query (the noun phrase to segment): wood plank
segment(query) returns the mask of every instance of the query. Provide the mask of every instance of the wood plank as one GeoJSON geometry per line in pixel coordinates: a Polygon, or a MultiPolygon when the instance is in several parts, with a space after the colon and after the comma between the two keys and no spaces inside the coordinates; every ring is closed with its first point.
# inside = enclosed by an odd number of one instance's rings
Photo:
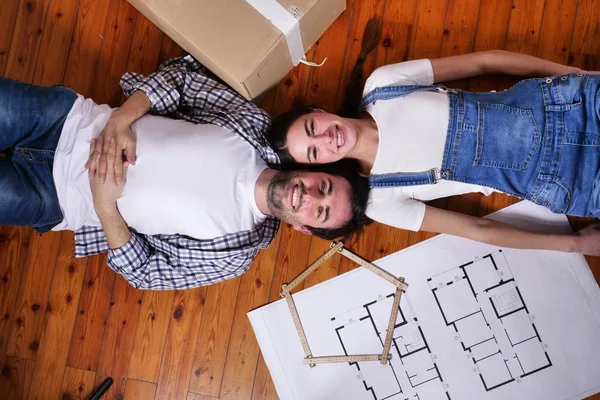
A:
{"type": "MultiPolygon", "coordinates": [[[[377,236],[377,232],[381,224],[377,223],[373,223],[366,227],[360,235],[355,235],[343,245],[349,250],[369,261],[373,261],[377,256],[375,244],[377,236]]],[[[355,262],[343,256],[340,261],[340,265],[338,270],[338,274],[341,274],[359,267],[355,262]]]]}
{"type": "Polygon", "coordinates": [[[575,25],[577,28],[574,33],[570,47],[571,51],[578,53],[584,53],[592,55],[600,55],[600,3],[596,0],[580,0],[578,4],[577,12],[575,20],[575,25]]]}
{"type": "Polygon", "coordinates": [[[577,0],[546,0],[540,34],[538,53],[538,57],[561,63],[566,64],[568,60],[568,52],[573,34],[573,30],[577,5],[577,0]]]}
{"type": "MultiPolygon", "coordinates": [[[[365,28],[369,20],[373,17],[380,25],[382,20],[384,12],[385,1],[377,0],[370,1],[354,1],[352,17],[350,21],[350,31],[346,42],[345,51],[335,105],[335,110],[341,110],[348,88],[352,71],[360,54],[362,41],[364,34],[365,28]]],[[[366,57],[362,69],[363,83],[375,68],[376,51],[374,51],[366,57]]],[[[338,65],[338,75],[340,70],[338,65]]]]}
{"type": "Polygon", "coordinates": [[[60,234],[56,232],[50,232],[42,235],[36,232],[33,235],[29,249],[28,256],[24,269],[24,278],[21,285],[21,291],[19,295],[15,312],[15,323],[12,328],[6,355],[34,360],[35,359],[39,346],[44,316],[60,243],[60,234]]]}
{"type": "MultiPolygon", "coordinates": [[[[322,253],[318,255],[310,255],[311,243],[311,238],[286,226],[281,232],[281,236],[280,243],[275,264],[276,267],[271,286],[271,290],[268,299],[269,303],[280,299],[280,293],[283,284],[291,281],[299,274],[315,259],[319,257],[322,253]]],[[[238,393],[232,394],[230,398],[237,399],[263,398],[263,394],[270,391],[270,379],[268,376],[268,369],[261,356],[256,364],[256,371],[253,370],[253,385],[243,382],[238,382],[238,393]]],[[[305,282],[303,282],[292,291],[295,293],[301,290],[305,282]]],[[[337,262],[335,262],[336,270],[339,263],[339,255],[337,255],[337,262]]],[[[223,388],[222,395],[226,394],[226,388],[223,388]]],[[[232,336],[238,332],[234,329],[232,336]]],[[[319,268],[324,268],[327,266],[323,265],[319,268]]],[[[245,373],[250,376],[250,371],[245,373]]],[[[332,263],[331,259],[326,263],[332,263]]],[[[251,340],[255,341],[253,335],[251,340]]],[[[245,363],[244,358],[241,363],[245,363]]]]}
{"type": "Polygon", "coordinates": [[[69,0],[55,0],[50,3],[41,40],[40,49],[33,79],[33,83],[40,85],[55,85],[62,84],[76,17],[79,1],[69,0]]]}
{"type": "Polygon", "coordinates": [[[92,92],[95,85],[96,68],[101,46],[103,41],[103,37],[102,33],[105,25],[105,21],[108,11],[110,0],[80,0],[79,8],[77,14],[75,26],[64,78],[64,85],[71,88],[86,97],[91,97],[92,92]]]}
{"type": "Polygon", "coordinates": [[[67,365],[74,368],[89,370],[96,370],[101,349],[102,341],[108,315],[111,294],[116,275],[106,264],[106,254],[88,258],[85,276],[70,346],[67,365]]]}
{"type": "Polygon", "coordinates": [[[115,398],[123,396],[129,362],[132,352],[135,333],[142,301],[142,291],[136,289],[127,282],[120,274],[116,279],[111,299],[110,308],[103,339],[95,382],[96,387],[102,383],[108,376],[115,380],[105,396],[115,398]]]}
{"type": "Polygon", "coordinates": [[[438,58],[441,50],[441,42],[444,31],[444,27],[448,6],[448,0],[422,0],[418,5],[414,31],[413,42],[409,54],[409,59],[432,58],[438,58]]]}
{"type": "Polygon", "coordinates": [[[103,104],[107,104],[114,107],[120,105],[121,95],[121,90],[118,83],[122,75],[126,71],[128,55],[130,50],[133,37],[134,25],[138,13],[132,5],[125,0],[111,0],[105,26],[104,25],[103,41],[98,60],[97,71],[101,71],[96,76],[92,98],[98,103],[103,104]]]}
{"type": "Polygon", "coordinates": [[[189,384],[189,373],[192,368],[194,353],[198,339],[198,334],[203,315],[203,311],[207,293],[207,286],[193,289],[176,292],[173,304],[168,332],[155,396],[159,399],[171,399],[175,400],[184,398],[188,392],[189,384]]]}
{"type": "Polygon", "coordinates": [[[15,25],[5,72],[5,76],[26,82],[32,82],[35,69],[46,16],[50,0],[30,0],[30,1],[20,1],[18,13],[15,25]]]}
{"type": "Polygon", "coordinates": [[[494,49],[504,49],[506,44],[508,29],[508,25],[512,8],[512,0],[481,0],[474,46],[474,51],[480,51],[494,49]]]}
{"type": "MultiPolygon", "coordinates": [[[[340,253],[336,253],[324,263],[319,268],[306,278],[301,287],[306,288],[313,286],[319,283],[323,282],[336,276],[338,272],[340,261],[342,257],[340,253]]],[[[331,241],[322,239],[318,237],[312,237],[310,246],[310,250],[305,268],[309,266],[321,256],[330,249],[331,241]]]]}
{"type": "Polygon", "coordinates": [[[14,400],[23,400],[27,399],[27,395],[32,379],[34,365],[34,361],[16,357],[3,356],[0,375],[0,398],[14,400]]]}
{"type": "Polygon", "coordinates": [[[208,287],[204,309],[203,321],[201,325],[192,368],[189,391],[219,397],[225,366],[234,313],[236,306],[241,278],[235,278],[208,287]]]}
{"type": "Polygon", "coordinates": [[[525,54],[533,56],[537,56],[538,45],[513,41],[509,40],[506,45],[506,50],[513,52],[525,54]]]}
{"type": "Polygon", "coordinates": [[[258,362],[255,376],[253,390],[251,400],[273,399],[277,399],[278,398],[276,390],[271,376],[261,351],[261,353],[258,362]]]}
{"type": "Polygon", "coordinates": [[[3,0],[0,4],[0,76],[4,75],[5,70],[7,63],[16,20],[19,8],[20,0],[3,0]]]}
{"type": "MultiPolygon", "coordinates": [[[[324,65],[318,68],[311,68],[305,104],[313,105],[328,111],[334,111],[336,102],[335,98],[340,82],[341,77],[338,73],[344,63],[345,47],[339,44],[346,41],[349,34],[350,18],[352,8],[348,7],[335,21],[323,35],[314,45],[310,56],[312,60],[319,63],[327,56],[327,60],[324,65]]],[[[353,0],[348,0],[347,3],[351,7],[353,0]]]]}
{"type": "Polygon", "coordinates": [[[161,360],[170,319],[170,313],[175,295],[175,291],[144,291],[143,294],[139,321],[136,330],[133,349],[129,366],[128,377],[149,382],[157,382],[159,373],[161,360]]]}
{"type": "Polygon", "coordinates": [[[163,34],[163,38],[161,44],[158,63],[161,64],[166,61],[173,58],[180,57],[187,53],[176,43],[169,37],[165,34],[163,34]]]}
{"type": "MultiPolygon", "coordinates": [[[[474,34],[467,32],[448,31],[443,35],[440,57],[446,57],[470,53],[473,51],[474,41],[474,34]]],[[[449,87],[462,89],[464,90],[468,88],[469,79],[463,79],[444,83],[449,87]]]]}
{"type": "Polygon", "coordinates": [[[83,400],[87,399],[94,389],[95,372],[76,368],[66,367],[62,382],[61,393],[61,399],[78,400],[83,400]]]}
{"type": "Polygon", "coordinates": [[[445,29],[450,31],[465,32],[474,34],[476,29],[480,4],[480,0],[449,0],[448,5],[448,9],[445,21],[445,29]]]}
{"type": "Polygon", "coordinates": [[[61,238],[59,254],[56,263],[56,268],[46,311],[46,315],[35,366],[32,384],[29,395],[29,399],[58,398],[60,394],[64,371],[65,371],[68,353],[72,333],[87,259],[74,259],[74,245],[73,232],[64,231],[60,233],[61,238]]]}
{"type": "Polygon", "coordinates": [[[128,379],[126,385],[124,400],[146,400],[153,399],[155,395],[156,387],[156,383],[147,382],[139,380],[132,379],[128,379]]]}
{"type": "Polygon", "coordinates": [[[1,278],[0,291],[0,356],[5,354],[7,349],[11,330],[15,320],[15,309],[21,284],[27,253],[33,229],[24,227],[12,227],[2,226],[0,233],[0,274],[1,278]]]}
{"type": "Polygon", "coordinates": [[[386,2],[385,10],[383,18],[384,18],[384,21],[395,23],[410,25],[414,24],[416,17],[417,10],[418,0],[410,0],[396,1],[392,0],[386,2]]]}
{"type": "Polygon", "coordinates": [[[301,64],[291,70],[281,82],[273,89],[274,93],[273,96],[274,98],[271,110],[271,115],[277,116],[301,105],[306,105],[307,93],[307,87],[310,71],[308,67],[302,64],[301,64]]]}
{"type": "Polygon", "coordinates": [[[600,71],[600,54],[594,55],[585,54],[579,53],[570,53],[569,58],[569,65],[576,66],[584,70],[589,71],[600,71]]]}
{"type": "MultiPolygon", "coordinates": [[[[136,19],[133,35],[131,47],[126,68],[127,72],[138,72],[144,75],[148,75],[156,71],[158,64],[158,60],[160,53],[162,39],[164,35],[158,28],[143,15],[139,15],[136,19]]],[[[121,104],[127,99],[124,94],[121,94],[121,104]]]]}
{"type": "Polygon", "coordinates": [[[198,393],[189,392],[187,396],[186,400],[216,400],[219,399],[211,396],[198,394],[196,394],[198,393]]]}
{"type": "Polygon", "coordinates": [[[446,57],[458,55],[471,53],[473,51],[474,41],[474,35],[468,32],[464,32],[448,31],[443,36],[441,48],[440,57],[446,57]]]}
{"type": "Polygon", "coordinates": [[[537,44],[539,40],[540,29],[542,21],[545,0],[513,0],[512,10],[509,23],[507,39],[513,41],[517,41],[532,44],[537,44]]]}
{"type": "Polygon", "coordinates": [[[242,275],[230,338],[220,396],[222,400],[230,399],[235,400],[251,399],[252,388],[258,357],[259,349],[247,316],[247,312],[266,303],[269,297],[274,269],[278,269],[275,263],[279,245],[284,234],[284,230],[290,230],[291,228],[282,226],[276,238],[269,248],[260,251],[251,268],[246,274],[242,275]]]}
{"type": "Polygon", "coordinates": [[[381,37],[376,50],[375,68],[382,66],[402,62],[408,60],[408,54],[412,40],[412,33],[413,25],[401,24],[384,20],[382,26],[381,37]]]}

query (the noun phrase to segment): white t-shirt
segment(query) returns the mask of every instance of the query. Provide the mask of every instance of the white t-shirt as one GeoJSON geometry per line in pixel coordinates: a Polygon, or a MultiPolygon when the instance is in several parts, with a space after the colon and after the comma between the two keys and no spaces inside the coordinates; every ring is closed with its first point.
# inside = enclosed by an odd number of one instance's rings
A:
{"type": "MultiPolygon", "coordinates": [[[[441,92],[421,92],[389,100],[380,101],[368,106],[366,110],[376,122],[379,132],[379,143],[376,158],[370,174],[382,174],[398,172],[422,172],[441,167],[449,120],[449,101],[447,95],[441,92]]],[[[372,219],[385,224],[415,231],[419,230],[425,214],[425,204],[421,202],[471,192],[493,193],[493,189],[481,186],[443,180],[434,185],[427,185],[372,189],[366,213],[372,219]]],[[[363,96],[378,87],[394,85],[432,85],[434,81],[433,70],[429,60],[423,59],[385,66],[377,69],[366,81],[363,96]]]]}
{"type": "MultiPolygon", "coordinates": [[[[125,187],[121,197],[117,200],[119,210],[127,224],[138,232],[148,234],[181,234],[200,239],[212,239],[223,235],[252,229],[266,218],[257,207],[254,195],[254,187],[259,175],[267,166],[250,144],[238,135],[215,125],[199,125],[184,121],[148,115],[141,118],[133,124],[132,129],[137,138],[137,154],[136,165],[129,168],[125,187]]],[[[65,219],[54,230],[76,230],[83,226],[99,226],[100,222],[94,210],[88,175],[84,167],[89,154],[90,140],[99,135],[113,111],[109,106],[97,104],[80,96],[76,101],[66,120],[56,151],[53,172],[59,200],[65,219]]]]}

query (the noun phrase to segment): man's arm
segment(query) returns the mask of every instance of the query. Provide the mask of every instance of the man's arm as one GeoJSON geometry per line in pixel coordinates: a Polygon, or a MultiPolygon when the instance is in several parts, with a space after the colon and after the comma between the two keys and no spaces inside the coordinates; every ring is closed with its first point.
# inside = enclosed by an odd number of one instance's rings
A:
{"type": "Polygon", "coordinates": [[[581,253],[595,256],[600,255],[600,226],[596,224],[578,232],[570,234],[553,234],[529,232],[501,222],[490,219],[475,217],[433,207],[427,205],[421,230],[439,233],[445,233],[466,238],[477,241],[504,247],[527,249],[539,249],[581,253]]]}
{"type": "Polygon", "coordinates": [[[431,60],[434,76],[434,83],[473,77],[475,76],[495,74],[503,74],[521,76],[529,76],[533,77],[557,75],[583,71],[577,68],[563,65],[539,58],[523,54],[515,53],[503,50],[492,50],[441,58],[431,60]]]}
{"type": "Polygon", "coordinates": [[[135,165],[136,157],[136,140],[135,136],[131,130],[131,125],[138,119],[150,111],[151,104],[147,96],[142,91],[135,91],[120,108],[113,112],[106,125],[98,137],[103,139],[104,147],[99,151],[91,154],[85,166],[88,170],[90,179],[94,179],[95,175],[98,174],[101,183],[105,182],[107,174],[107,170],[104,164],[101,168],[97,167],[102,154],[107,152],[110,141],[114,139],[120,156],[116,158],[114,169],[114,177],[117,184],[121,183],[125,172],[124,159],[131,165],[135,165]]]}

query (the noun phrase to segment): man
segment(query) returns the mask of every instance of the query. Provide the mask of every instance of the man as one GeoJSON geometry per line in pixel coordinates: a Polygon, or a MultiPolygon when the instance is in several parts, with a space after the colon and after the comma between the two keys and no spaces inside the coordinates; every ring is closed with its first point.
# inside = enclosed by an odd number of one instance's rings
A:
{"type": "Polygon", "coordinates": [[[94,103],[62,87],[42,88],[0,78],[0,151],[9,151],[9,158],[0,159],[0,224],[32,225],[39,231],[67,229],[76,230],[76,256],[85,256],[109,250],[108,265],[139,289],[182,289],[213,283],[239,275],[246,271],[259,249],[267,247],[276,235],[279,217],[301,231],[328,237],[343,235],[363,225],[368,188],[364,179],[350,173],[344,176],[302,171],[282,172],[268,168],[266,163],[278,161],[262,140],[262,133],[269,123],[269,117],[261,110],[209,76],[206,70],[189,57],[168,62],[156,73],[143,80],[138,75],[126,74],[121,84],[131,98],[118,111],[94,103]],[[149,115],[139,118],[148,111],[171,115],[191,122],[149,115]],[[178,88],[170,86],[171,81],[183,83],[178,88]],[[126,154],[126,162],[122,163],[121,151],[126,154]]]}

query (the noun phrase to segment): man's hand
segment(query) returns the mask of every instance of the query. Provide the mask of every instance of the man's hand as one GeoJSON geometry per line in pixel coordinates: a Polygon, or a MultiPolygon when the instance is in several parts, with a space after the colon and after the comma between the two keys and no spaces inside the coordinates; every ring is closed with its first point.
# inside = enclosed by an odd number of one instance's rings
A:
{"type": "Polygon", "coordinates": [[[91,154],[85,166],[89,173],[90,179],[93,179],[97,173],[101,184],[104,183],[108,175],[114,175],[114,179],[117,184],[121,183],[126,171],[123,154],[125,159],[129,165],[135,165],[136,145],[136,140],[135,136],[131,130],[131,123],[122,117],[118,109],[112,115],[96,141],[104,144],[98,150],[91,154]],[[112,140],[116,143],[117,154],[113,169],[107,169],[107,164],[101,164],[100,159],[107,152],[112,140]]]}
{"type": "MultiPolygon", "coordinates": [[[[122,193],[125,185],[125,179],[123,178],[120,183],[116,182],[115,174],[107,174],[106,179],[102,182],[99,174],[96,174],[90,181],[91,188],[95,210],[99,215],[103,213],[115,211],[117,209],[116,202],[122,193]]],[[[96,160],[95,154],[102,154],[97,158],[99,167],[103,167],[109,171],[114,171],[117,158],[120,158],[117,154],[117,144],[114,138],[109,141],[106,147],[102,139],[92,141],[90,148],[90,154],[96,160]],[[107,151],[102,151],[105,146],[107,151]]],[[[127,161],[123,163],[123,176],[126,176],[126,172],[129,165],[127,161]]]]}
{"type": "Polygon", "coordinates": [[[135,165],[136,159],[136,138],[131,129],[131,125],[139,118],[151,110],[152,105],[149,99],[145,93],[141,91],[135,91],[119,109],[113,112],[105,127],[99,135],[98,140],[102,140],[103,144],[98,151],[91,153],[89,158],[84,167],[89,170],[90,179],[94,179],[97,173],[102,184],[105,181],[108,175],[114,175],[116,184],[120,184],[124,178],[125,168],[123,153],[125,153],[125,159],[128,165],[135,165]],[[116,141],[117,156],[114,169],[107,170],[106,165],[99,165],[100,157],[107,152],[112,139],[116,141]]]}

